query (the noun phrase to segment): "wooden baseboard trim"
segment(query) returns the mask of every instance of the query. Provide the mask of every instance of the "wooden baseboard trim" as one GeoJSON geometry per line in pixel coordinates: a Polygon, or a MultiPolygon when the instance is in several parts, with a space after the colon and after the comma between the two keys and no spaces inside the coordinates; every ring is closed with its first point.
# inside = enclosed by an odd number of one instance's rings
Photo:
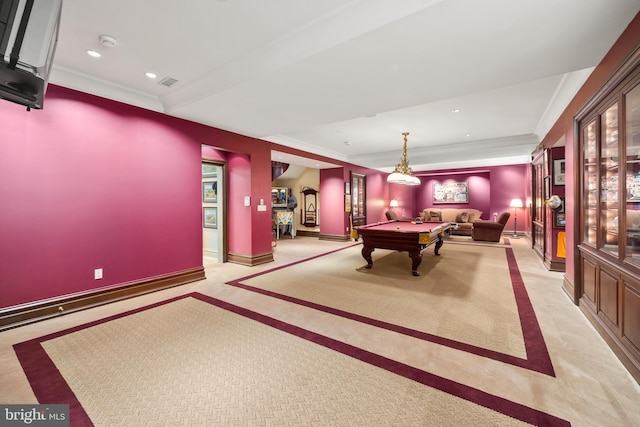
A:
{"type": "Polygon", "coordinates": [[[111,287],[48,299],[11,307],[0,309],[0,331],[10,329],[48,319],[62,315],[106,304],[197,281],[205,279],[204,267],[139,281],[118,285],[111,287]]]}
{"type": "Polygon", "coordinates": [[[350,236],[348,235],[340,235],[322,234],[318,234],[319,240],[327,240],[332,241],[345,242],[350,240],[350,236]]]}
{"type": "Polygon", "coordinates": [[[579,307],[587,319],[594,327],[610,348],[636,381],[640,384],[640,360],[635,359],[628,351],[618,337],[613,334],[607,326],[605,326],[600,318],[591,308],[588,303],[584,303],[580,299],[579,307]]]}
{"type": "Polygon", "coordinates": [[[565,260],[561,259],[563,260],[545,258],[544,263],[547,268],[551,271],[564,272],[566,271],[566,265],[565,260]]]}
{"type": "Polygon", "coordinates": [[[253,266],[268,263],[274,261],[273,252],[266,253],[252,256],[246,255],[229,253],[228,257],[228,261],[237,264],[248,266],[253,266]]]}
{"type": "Polygon", "coordinates": [[[562,287],[563,290],[574,304],[578,305],[579,301],[575,294],[575,286],[573,280],[570,278],[565,274],[563,278],[563,282],[562,287]]]}
{"type": "Polygon", "coordinates": [[[320,236],[318,231],[298,230],[296,232],[296,236],[316,237],[320,236]]]}

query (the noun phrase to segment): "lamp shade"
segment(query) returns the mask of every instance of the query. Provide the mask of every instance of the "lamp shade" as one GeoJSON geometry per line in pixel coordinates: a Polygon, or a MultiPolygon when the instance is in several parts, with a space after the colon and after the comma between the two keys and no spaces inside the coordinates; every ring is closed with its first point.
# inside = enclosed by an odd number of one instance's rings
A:
{"type": "Polygon", "coordinates": [[[392,207],[398,207],[399,205],[398,201],[396,199],[392,199],[394,200],[391,200],[389,206],[392,207]]]}
{"type": "Polygon", "coordinates": [[[515,198],[511,200],[510,207],[515,208],[519,208],[523,207],[523,203],[521,199],[519,198],[515,198]]]}
{"type": "Polygon", "coordinates": [[[392,183],[404,184],[405,183],[405,179],[404,175],[398,172],[392,172],[387,178],[387,182],[392,183]]]}
{"type": "Polygon", "coordinates": [[[405,184],[408,185],[420,185],[421,183],[420,179],[417,177],[412,175],[408,175],[406,176],[405,177],[405,184]]]}

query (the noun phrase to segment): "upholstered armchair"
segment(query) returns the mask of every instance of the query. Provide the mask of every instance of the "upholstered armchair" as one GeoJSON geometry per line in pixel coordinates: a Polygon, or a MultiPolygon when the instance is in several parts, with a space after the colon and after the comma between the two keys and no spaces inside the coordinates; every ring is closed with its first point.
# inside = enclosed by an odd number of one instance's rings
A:
{"type": "Polygon", "coordinates": [[[391,221],[392,220],[397,220],[399,219],[397,215],[394,211],[390,210],[385,212],[385,217],[386,215],[387,220],[391,221]]]}
{"type": "Polygon", "coordinates": [[[472,234],[471,235],[473,240],[496,242],[500,241],[501,235],[506,224],[510,216],[509,212],[505,211],[500,214],[497,219],[496,222],[488,220],[476,220],[473,224],[472,234]]]}

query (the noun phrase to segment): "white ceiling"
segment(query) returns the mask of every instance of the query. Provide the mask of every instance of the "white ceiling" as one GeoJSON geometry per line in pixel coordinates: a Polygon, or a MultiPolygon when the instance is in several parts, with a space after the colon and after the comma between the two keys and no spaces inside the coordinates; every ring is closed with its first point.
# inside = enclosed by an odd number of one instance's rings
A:
{"type": "MultiPolygon", "coordinates": [[[[414,170],[524,163],[590,73],[640,9],[639,0],[180,0],[64,0],[58,45],[50,82],[167,114],[363,166],[389,171],[401,160],[402,132],[408,131],[408,159],[414,170]],[[99,35],[109,35],[118,41],[114,48],[100,45],[99,35]],[[169,88],[157,82],[167,76],[179,81],[169,88]],[[85,53],[88,48],[98,50],[103,56],[96,60],[85,53]],[[150,71],[159,75],[155,81],[144,76],[150,71]]],[[[331,164],[314,162],[304,166],[327,167],[331,164]]],[[[274,160],[283,160],[281,151],[273,153],[274,160]]]]}

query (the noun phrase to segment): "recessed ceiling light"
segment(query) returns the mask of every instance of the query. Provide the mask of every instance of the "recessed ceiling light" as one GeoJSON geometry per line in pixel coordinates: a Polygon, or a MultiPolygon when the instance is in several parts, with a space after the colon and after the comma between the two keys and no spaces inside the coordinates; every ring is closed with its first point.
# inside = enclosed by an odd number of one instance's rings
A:
{"type": "Polygon", "coordinates": [[[95,58],[97,58],[101,57],[101,54],[99,52],[92,50],[87,50],[86,53],[91,56],[95,58]]]}
{"type": "Polygon", "coordinates": [[[155,79],[157,76],[156,74],[151,72],[149,72],[145,73],[146,76],[151,79],[155,79]]]}
{"type": "Polygon", "coordinates": [[[460,109],[456,108],[455,108],[450,111],[453,113],[457,113],[461,111],[460,109]]]}

